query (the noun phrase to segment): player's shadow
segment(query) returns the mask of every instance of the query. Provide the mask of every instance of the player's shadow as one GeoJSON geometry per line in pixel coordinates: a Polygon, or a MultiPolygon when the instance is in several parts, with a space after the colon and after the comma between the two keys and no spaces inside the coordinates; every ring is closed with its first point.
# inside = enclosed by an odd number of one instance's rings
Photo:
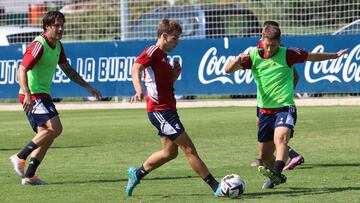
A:
{"type": "Polygon", "coordinates": [[[324,167],[324,168],[339,167],[360,167],[360,163],[339,163],[329,164],[323,163],[325,164],[308,164],[302,165],[296,168],[296,170],[304,170],[308,169],[324,167]]]}
{"type": "Polygon", "coordinates": [[[50,148],[55,149],[60,149],[75,148],[83,148],[94,147],[90,145],[86,146],[82,145],[75,145],[73,146],[54,146],[50,148]]]}
{"type": "Polygon", "coordinates": [[[178,193],[174,194],[167,195],[161,194],[156,194],[146,195],[144,196],[155,197],[161,197],[165,199],[167,198],[176,197],[192,196],[200,197],[201,196],[209,196],[209,193],[187,193],[185,194],[178,193]]]}
{"type": "MultiPolygon", "coordinates": [[[[55,182],[49,183],[52,184],[58,185],[65,184],[77,184],[96,183],[109,183],[122,182],[126,182],[128,181],[127,177],[126,179],[107,179],[109,180],[99,179],[87,180],[71,181],[55,182]]],[[[198,176],[180,176],[176,177],[160,177],[146,178],[141,181],[145,181],[150,180],[152,181],[165,180],[182,179],[185,179],[198,178],[198,176]]]]}
{"type": "Polygon", "coordinates": [[[0,151],[18,151],[22,149],[19,148],[0,148],[0,151]]]}
{"type": "Polygon", "coordinates": [[[303,196],[308,195],[317,195],[334,193],[338,192],[349,191],[353,190],[356,191],[360,191],[360,187],[348,187],[328,188],[327,187],[321,188],[300,188],[302,187],[296,188],[290,187],[289,189],[292,191],[277,191],[277,189],[270,189],[265,191],[267,192],[255,193],[246,193],[242,195],[244,198],[249,199],[258,199],[263,198],[270,195],[281,195],[291,197],[303,196]]]}
{"type": "Polygon", "coordinates": [[[52,182],[48,184],[55,185],[72,184],[86,184],[97,183],[95,184],[100,183],[109,183],[124,182],[128,180],[126,179],[107,179],[109,180],[101,179],[95,179],[91,180],[83,180],[75,181],[77,180],[71,181],[56,182],[52,182]]]}
{"type": "Polygon", "coordinates": [[[147,178],[143,180],[156,180],[154,181],[161,180],[166,180],[181,179],[186,179],[199,178],[199,176],[177,176],[173,177],[159,177],[147,178]]]}
{"type": "MultiPolygon", "coordinates": [[[[81,146],[76,145],[72,146],[54,146],[50,148],[53,149],[60,149],[75,148],[82,148],[93,147],[91,146],[81,146]]],[[[0,151],[19,151],[23,148],[0,148],[0,151]]]]}
{"type": "MultiPolygon", "coordinates": [[[[341,188],[292,188],[288,188],[293,191],[277,191],[277,189],[267,190],[265,191],[267,192],[255,193],[250,193],[246,192],[239,197],[234,199],[257,199],[266,198],[267,196],[280,195],[290,197],[294,197],[308,195],[316,195],[333,193],[354,190],[359,191],[360,187],[345,187],[341,188]]],[[[165,196],[162,194],[157,194],[145,195],[148,196],[159,196],[164,198],[178,196],[207,196],[210,194],[206,193],[202,194],[198,193],[184,193],[186,194],[176,193],[178,194],[173,194],[165,196]]]]}

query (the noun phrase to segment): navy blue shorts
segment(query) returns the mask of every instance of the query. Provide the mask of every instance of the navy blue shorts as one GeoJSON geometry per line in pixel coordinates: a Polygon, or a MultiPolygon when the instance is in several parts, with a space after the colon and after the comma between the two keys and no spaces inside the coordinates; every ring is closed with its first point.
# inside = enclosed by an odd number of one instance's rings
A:
{"type": "Polygon", "coordinates": [[[39,99],[33,100],[33,110],[29,113],[27,115],[30,124],[32,128],[35,132],[37,132],[37,128],[38,126],[42,126],[49,120],[54,117],[58,115],[58,113],[55,107],[55,106],[50,98],[41,98],[39,99]]]}
{"type": "Polygon", "coordinates": [[[274,133],[275,128],[281,126],[286,127],[292,130],[291,136],[292,138],[294,130],[293,129],[295,126],[297,118],[297,114],[296,107],[292,106],[288,106],[290,107],[286,107],[282,108],[277,112],[273,114],[265,114],[260,112],[259,115],[258,142],[264,142],[273,141],[274,133]]]}
{"type": "Polygon", "coordinates": [[[181,134],[185,131],[185,130],[181,122],[177,113],[177,111],[171,110],[161,110],[163,111],[149,112],[148,113],[148,117],[150,121],[158,130],[158,135],[162,136],[166,136],[168,138],[173,141],[181,134]]]}

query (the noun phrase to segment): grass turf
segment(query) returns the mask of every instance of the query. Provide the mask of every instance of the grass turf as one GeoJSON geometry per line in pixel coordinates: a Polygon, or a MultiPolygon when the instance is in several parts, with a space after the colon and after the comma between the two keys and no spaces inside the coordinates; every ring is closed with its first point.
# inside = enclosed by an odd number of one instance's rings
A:
{"type": "Polygon", "coordinates": [[[200,155],[214,176],[219,180],[226,174],[236,173],[243,177],[246,183],[245,193],[239,199],[215,198],[210,189],[191,169],[181,151],[176,159],[150,173],[133,192],[133,197],[127,198],[123,195],[127,179],[126,171],[129,166],[139,166],[153,151],[161,149],[156,129],[149,123],[145,110],[83,110],[61,111],[60,115],[64,128],[62,135],[58,137],[38,170],[37,174],[50,184],[46,186],[21,186],[20,179],[13,171],[8,157],[17,152],[32,138],[33,134],[23,112],[0,112],[0,162],[0,202],[168,202],[317,202],[359,202],[360,186],[359,159],[360,135],[360,106],[331,106],[329,107],[298,107],[298,121],[294,138],[290,141],[290,145],[305,157],[305,164],[285,173],[289,182],[272,190],[262,190],[261,185],[266,180],[248,165],[257,157],[257,146],[255,122],[255,108],[241,107],[201,108],[178,109],[179,115],[188,133],[195,144],[200,155]]]}

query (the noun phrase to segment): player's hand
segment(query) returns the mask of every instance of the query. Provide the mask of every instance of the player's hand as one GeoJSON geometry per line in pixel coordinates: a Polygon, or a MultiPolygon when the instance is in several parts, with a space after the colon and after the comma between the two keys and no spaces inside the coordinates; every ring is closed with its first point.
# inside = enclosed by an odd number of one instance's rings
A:
{"type": "Polygon", "coordinates": [[[237,63],[241,64],[249,60],[250,58],[249,54],[241,53],[235,58],[235,59],[237,63]]]}
{"type": "Polygon", "coordinates": [[[173,70],[174,75],[175,75],[179,76],[182,70],[182,68],[179,62],[180,61],[174,61],[173,70]]]}
{"type": "Polygon", "coordinates": [[[348,49],[343,49],[339,51],[337,53],[337,58],[341,57],[348,49]]]}
{"type": "Polygon", "coordinates": [[[101,100],[102,97],[101,92],[94,88],[90,87],[86,89],[89,91],[87,92],[91,93],[94,97],[95,96],[97,100],[101,100]]]}
{"type": "Polygon", "coordinates": [[[142,92],[137,93],[139,92],[137,92],[135,95],[130,98],[130,101],[131,103],[136,102],[141,102],[142,101],[144,96],[142,92]]]}
{"type": "Polygon", "coordinates": [[[31,94],[29,93],[25,93],[25,95],[23,103],[23,111],[27,113],[25,114],[27,114],[32,111],[33,107],[33,102],[31,96],[31,94]]]}

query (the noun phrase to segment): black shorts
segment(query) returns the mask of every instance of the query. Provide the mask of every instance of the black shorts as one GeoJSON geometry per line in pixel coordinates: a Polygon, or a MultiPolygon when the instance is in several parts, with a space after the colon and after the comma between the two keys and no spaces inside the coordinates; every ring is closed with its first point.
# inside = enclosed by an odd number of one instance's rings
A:
{"type": "Polygon", "coordinates": [[[173,141],[181,134],[182,134],[185,130],[182,124],[176,111],[172,110],[161,110],[163,111],[149,112],[148,113],[148,117],[150,121],[158,130],[158,135],[162,136],[166,136],[168,138],[173,141]]]}

